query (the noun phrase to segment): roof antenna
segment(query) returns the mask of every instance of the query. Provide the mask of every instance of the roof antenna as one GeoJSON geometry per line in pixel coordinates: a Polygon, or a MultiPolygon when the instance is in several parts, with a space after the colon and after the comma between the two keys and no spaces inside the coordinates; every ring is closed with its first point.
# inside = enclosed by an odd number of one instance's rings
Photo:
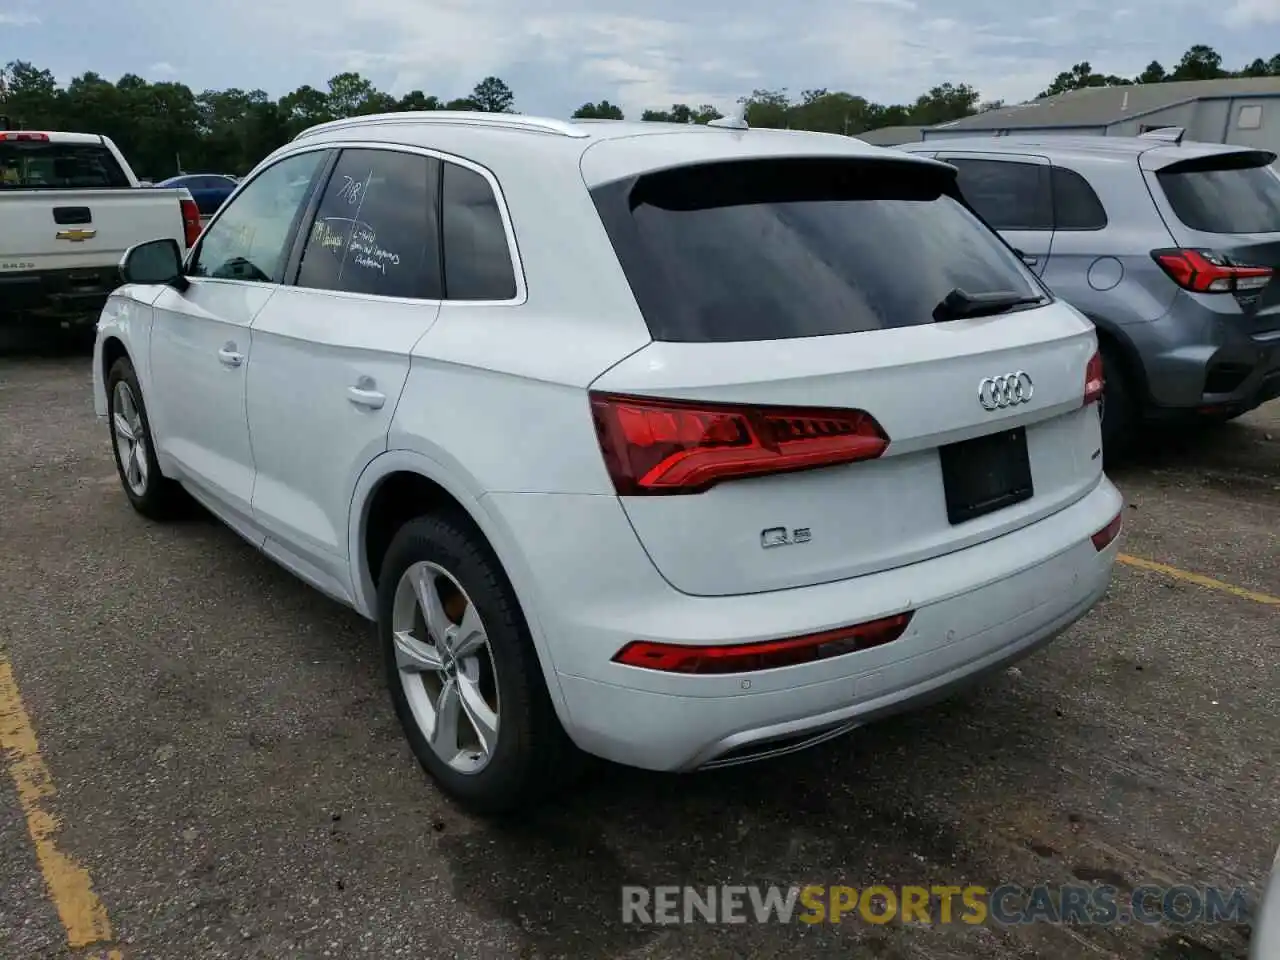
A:
{"type": "Polygon", "coordinates": [[[746,118],[747,102],[740,102],[734,114],[709,121],[706,126],[739,130],[748,130],[749,128],[746,118]]]}

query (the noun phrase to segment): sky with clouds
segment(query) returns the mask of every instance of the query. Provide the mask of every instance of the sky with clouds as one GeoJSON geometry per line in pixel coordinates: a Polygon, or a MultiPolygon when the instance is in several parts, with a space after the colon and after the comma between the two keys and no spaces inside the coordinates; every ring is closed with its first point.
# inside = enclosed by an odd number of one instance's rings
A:
{"type": "Polygon", "coordinates": [[[303,84],[322,86],[335,72],[358,70],[382,89],[398,94],[417,88],[446,98],[465,95],[480,78],[494,73],[512,86],[520,112],[565,115],[587,100],[610,99],[631,113],[676,102],[712,103],[724,110],[753,88],[844,89],[884,103],[905,101],[944,81],[972,83],[986,99],[1024,100],[1037,94],[1059,71],[1087,58],[1098,72],[1134,75],[1154,58],[1169,66],[1193,43],[1216,47],[1230,68],[1280,53],[1280,0],[1075,0],[1071,3],[1031,5],[1003,0],[714,0],[652,0],[643,6],[612,0],[179,0],[0,0],[0,63],[19,58],[49,69],[62,81],[90,69],[113,79],[126,72],[181,81],[195,89],[256,86],[277,97],[303,84]]]}

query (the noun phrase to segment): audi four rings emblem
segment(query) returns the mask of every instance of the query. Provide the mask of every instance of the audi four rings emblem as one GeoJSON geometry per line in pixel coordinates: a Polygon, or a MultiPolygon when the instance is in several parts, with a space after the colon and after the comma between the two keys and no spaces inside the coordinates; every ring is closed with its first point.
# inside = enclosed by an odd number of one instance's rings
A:
{"type": "Polygon", "coordinates": [[[983,408],[989,411],[1006,408],[1031,401],[1034,391],[1033,383],[1030,376],[1023,370],[984,379],[979,384],[978,398],[983,408]]]}

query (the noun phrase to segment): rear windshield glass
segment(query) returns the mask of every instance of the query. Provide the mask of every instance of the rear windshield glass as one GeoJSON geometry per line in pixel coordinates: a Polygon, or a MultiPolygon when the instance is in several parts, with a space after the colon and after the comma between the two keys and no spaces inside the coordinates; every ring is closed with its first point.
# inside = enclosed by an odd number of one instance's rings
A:
{"type": "Polygon", "coordinates": [[[1243,159],[1220,161],[1212,168],[1179,166],[1156,175],[1177,218],[1188,228],[1196,231],[1223,234],[1280,233],[1280,177],[1274,167],[1259,163],[1258,155],[1245,155],[1243,159]]]}
{"type": "Polygon", "coordinates": [[[1045,293],[1008,247],[953,197],[954,174],[918,164],[817,159],[733,161],[681,168],[595,188],[592,195],[653,337],[662,341],[745,341],[843,334],[932,323],[935,307],[956,287],[972,294],[1008,291],[1031,298],[1045,293]]]}
{"type": "Polygon", "coordinates": [[[127,188],[131,186],[125,174],[109,150],[99,145],[43,142],[39,141],[0,141],[0,189],[64,189],[127,188]]]}

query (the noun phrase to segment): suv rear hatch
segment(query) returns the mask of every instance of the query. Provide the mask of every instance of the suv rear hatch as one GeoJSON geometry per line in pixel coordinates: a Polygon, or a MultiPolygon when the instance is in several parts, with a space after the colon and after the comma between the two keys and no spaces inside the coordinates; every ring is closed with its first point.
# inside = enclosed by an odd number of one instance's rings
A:
{"type": "Polygon", "coordinates": [[[1010,532],[1060,510],[1092,490],[1102,474],[1096,400],[1102,383],[1093,328],[1069,306],[1053,300],[1012,251],[963,206],[950,166],[887,154],[877,157],[771,158],[693,164],[593,186],[594,201],[655,341],[606,372],[592,386],[592,404],[604,456],[632,526],[657,567],[675,588],[694,595],[732,595],[834,581],[925,560],[1010,532]]]}
{"type": "Polygon", "coordinates": [[[1158,208],[1175,243],[1174,249],[1152,253],[1178,285],[1216,311],[1242,315],[1242,332],[1257,333],[1280,328],[1280,283],[1274,282],[1274,271],[1280,270],[1280,177],[1273,166],[1275,153],[1251,149],[1205,151],[1190,145],[1160,147],[1144,152],[1139,160],[1158,208]]]}

